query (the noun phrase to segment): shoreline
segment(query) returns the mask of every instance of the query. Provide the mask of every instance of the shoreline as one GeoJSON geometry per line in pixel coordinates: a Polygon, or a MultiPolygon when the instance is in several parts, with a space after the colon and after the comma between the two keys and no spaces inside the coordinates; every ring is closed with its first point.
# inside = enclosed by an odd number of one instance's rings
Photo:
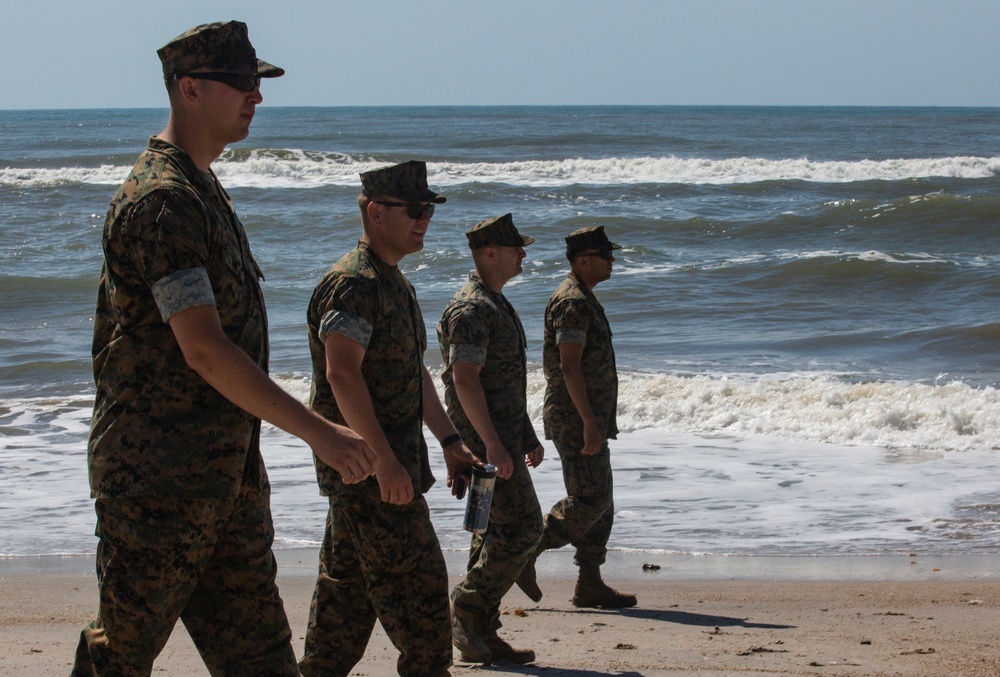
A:
{"type": "MultiPolygon", "coordinates": [[[[639,605],[623,610],[580,609],[572,606],[573,580],[541,579],[544,596],[536,605],[515,588],[502,601],[500,635],[516,646],[534,649],[536,661],[526,666],[466,664],[455,658],[452,677],[474,677],[486,671],[496,676],[593,677],[615,675],[634,677],[733,677],[749,675],[797,675],[871,677],[988,677],[1000,674],[1000,581],[907,581],[857,582],[749,580],[680,581],[663,578],[657,581],[614,583],[619,589],[637,594],[639,605]]],[[[96,578],[86,575],[46,574],[0,574],[0,594],[4,612],[0,620],[0,674],[44,677],[68,674],[81,628],[90,620],[96,608],[96,578]]],[[[153,668],[156,674],[202,677],[209,674],[182,624],[178,624],[153,668]]],[[[313,584],[312,577],[287,575],[278,579],[297,655],[301,655],[313,584]]],[[[398,653],[377,624],[365,654],[351,676],[392,677],[398,653]]]]}
{"type": "MultiPolygon", "coordinates": [[[[1000,568],[994,553],[940,555],[936,554],[824,555],[742,555],[688,554],[611,550],[603,570],[606,580],[646,583],[737,581],[798,582],[956,582],[967,581],[1000,582],[1000,568]]],[[[94,555],[43,555],[39,556],[0,556],[0,577],[94,575],[94,555]]],[[[317,568],[319,548],[275,549],[279,578],[314,578],[317,568]]],[[[536,573],[540,580],[565,580],[575,576],[572,547],[546,552],[536,561],[536,573]]],[[[450,577],[457,578],[464,574],[468,551],[448,549],[444,553],[450,577]]]]}

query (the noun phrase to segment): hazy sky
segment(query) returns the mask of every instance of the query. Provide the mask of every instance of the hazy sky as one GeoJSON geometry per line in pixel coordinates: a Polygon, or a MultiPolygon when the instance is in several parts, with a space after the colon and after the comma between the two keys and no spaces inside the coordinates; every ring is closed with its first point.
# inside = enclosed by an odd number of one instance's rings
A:
{"type": "Polygon", "coordinates": [[[0,0],[0,108],[166,107],[156,49],[193,25],[227,19],[245,20],[259,56],[286,69],[287,76],[262,85],[266,105],[347,105],[648,104],[1000,106],[1000,2],[994,0],[233,0],[0,0]]]}

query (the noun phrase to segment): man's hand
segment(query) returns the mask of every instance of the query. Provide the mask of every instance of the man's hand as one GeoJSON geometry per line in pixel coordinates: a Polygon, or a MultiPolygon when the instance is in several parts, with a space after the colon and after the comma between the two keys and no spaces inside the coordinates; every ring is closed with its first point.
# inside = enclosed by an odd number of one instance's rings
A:
{"type": "Polygon", "coordinates": [[[361,482],[373,474],[376,455],[362,437],[350,429],[324,420],[330,432],[312,446],[312,450],[320,460],[338,472],[345,483],[350,484],[361,482]]]}
{"type": "Polygon", "coordinates": [[[410,476],[393,454],[385,454],[377,460],[375,467],[375,475],[378,482],[382,501],[397,505],[403,505],[412,501],[414,494],[413,482],[410,476]]]}
{"type": "Polygon", "coordinates": [[[580,453],[586,456],[593,456],[598,454],[603,447],[605,439],[601,430],[593,419],[584,420],[583,436],[584,434],[584,445],[580,453]]]}
{"type": "Polygon", "coordinates": [[[371,448],[352,430],[334,424],[310,410],[283,390],[244,352],[224,334],[215,305],[203,305],[189,308],[176,314],[168,321],[188,365],[216,390],[234,404],[253,415],[267,421],[305,441],[320,460],[339,472],[347,483],[361,482],[372,474],[375,457],[371,448]]]}
{"type": "Polygon", "coordinates": [[[526,466],[536,468],[541,464],[544,457],[544,447],[540,444],[530,451],[525,457],[526,466]]]}
{"type": "Polygon", "coordinates": [[[451,488],[452,495],[460,499],[464,496],[465,488],[471,481],[471,469],[476,466],[481,467],[481,463],[462,442],[455,442],[442,450],[447,470],[447,486],[451,488]]]}
{"type": "Polygon", "coordinates": [[[497,477],[504,479],[510,479],[513,473],[513,461],[508,451],[502,443],[498,442],[494,445],[488,445],[486,448],[487,462],[497,467],[497,477]]]}

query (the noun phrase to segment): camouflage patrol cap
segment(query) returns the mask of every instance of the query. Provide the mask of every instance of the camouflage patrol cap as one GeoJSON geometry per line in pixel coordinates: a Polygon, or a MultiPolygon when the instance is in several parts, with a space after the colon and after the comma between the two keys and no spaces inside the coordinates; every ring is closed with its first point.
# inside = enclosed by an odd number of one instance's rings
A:
{"type": "Polygon", "coordinates": [[[157,51],[162,64],[163,76],[168,79],[179,73],[186,73],[204,69],[217,72],[265,77],[277,77],[284,74],[284,70],[258,59],[255,50],[249,40],[246,23],[237,21],[227,21],[200,25],[187,31],[174,39],[157,51]]]}
{"type": "Polygon", "coordinates": [[[413,160],[403,163],[366,172],[360,174],[362,185],[362,194],[369,198],[380,196],[389,196],[410,202],[428,202],[440,204],[446,202],[446,198],[428,190],[426,162],[413,160]]]}
{"type": "Polygon", "coordinates": [[[565,238],[566,242],[566,250],[567,256],[571,257],[589,249],[595,249],[601,251],[608,251],[617,249],[621,249],[621,245],[611,242],[608,238],[604,231],[604,226],[594,226],[576,230],[572,232],[565,238]]]}
{"type": "Polygon", "coordinates": [[[532,244],[536,239],[520,234],[514,225],[511,214],[509,213],[503,216],[487,219],[476,224],[471,230],[466,233],[470,248],[474,250],[491,245],[521,247],[532,244]]]}

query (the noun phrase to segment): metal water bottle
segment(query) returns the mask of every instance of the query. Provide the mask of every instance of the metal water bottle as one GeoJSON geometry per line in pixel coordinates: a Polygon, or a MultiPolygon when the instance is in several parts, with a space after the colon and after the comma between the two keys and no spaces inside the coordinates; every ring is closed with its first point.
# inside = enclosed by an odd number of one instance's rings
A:
{"type": "Polygon", "coordinates": [[[472,467],[472,478],[464,520],[464,527],[467,531],[477,534],[484,533],[487,529],[497,470],[496,466],[487,463],[482,468],[472,467]]]}

